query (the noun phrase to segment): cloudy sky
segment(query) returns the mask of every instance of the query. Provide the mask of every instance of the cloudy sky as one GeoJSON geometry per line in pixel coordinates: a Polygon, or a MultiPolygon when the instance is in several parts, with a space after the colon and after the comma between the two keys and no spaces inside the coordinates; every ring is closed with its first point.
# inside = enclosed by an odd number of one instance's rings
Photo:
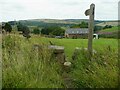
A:
{"type": "Polygon", "coordinates": [[[95,12],[95,19],[98,20],[117,20],[118,18],[118,2],[119,0],[86,0],[0,0],[0,21],[7,21],[16,20],[33,19],[89,19],[87,18],[89,17],[84,15],[85,10],[89,8],[90,4],[93,3],[96,5],[95,12]]]}

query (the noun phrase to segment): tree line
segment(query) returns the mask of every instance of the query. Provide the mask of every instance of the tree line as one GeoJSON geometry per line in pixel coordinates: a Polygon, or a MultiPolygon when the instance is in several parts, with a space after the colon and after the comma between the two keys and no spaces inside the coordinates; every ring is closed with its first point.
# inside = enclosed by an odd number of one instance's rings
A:
{"type": "Polygon", "coordinates": [[[42,27],[42,29],[41,29],[38,27],[34,28],[31,32],[30,29],[28,26],[22,24],[22,23],[19,22],[15,24],[10,25],[12,24],[8,23],[4,23],[6,24],[2,25],[2,29],[3,29],[7,32],[11,33],[12,31],[12,26],[16,26],[15,25],[17,26],[17,31],[18,31],[22,32],[23,36],[29,38],[30,37],[30,33],[37,34],[49,35],[62,36],[64,35],[65,30],[59,26],[51,26],[53,27],[50,26],[46,27],[42,27]]]}
{"type": "MultiPolygon", "coordinates": [[[[41,29],[39,26],[35,28],[31,31],[30,32],[30,28],[27,26],[19,22],[9,22],[11,23],[7,22],[9,23],[4,23],[6,24],[2,26],[2,30],[3,28],[6,32],[11,33],[12,29],[12,26],[16,25],[17,27],[17,31],[21,31],[24,37],[29,38],[30,38],[30,33],[36,34],[39,35],[37,34],[48,35],[63,36],[65,32],[65,30],[59,26],[55,25],[49,26],[43,26],[41,29]]],[[[69,27],[71,28],[88,28],[88,23],[83,21],[84,22],[79,23],[81,24],[77,24],[75,25],[69,27]]],[[[113,27],[111,25],[107,25],[103,27],[99,26],[97,26],[95,25],[94,31],[97,32],[102,29],[111,28],[113,27]]]]}
{"type": "MultiPolygon", "coordinates": [[[[27,39],[31,37],[30,35],[30,31],[28,27],[19,23],[18,25],[17,23],[17,29],[18,31],[22,31],[23,36],[27,38],[27,39]]],[[[8,24],[10,23],[4,23],[6,24],[2,25],[2,31],[4,29],[7,34],[8,31],[9,35],[12,31],[12,25],[8,24]]]]}

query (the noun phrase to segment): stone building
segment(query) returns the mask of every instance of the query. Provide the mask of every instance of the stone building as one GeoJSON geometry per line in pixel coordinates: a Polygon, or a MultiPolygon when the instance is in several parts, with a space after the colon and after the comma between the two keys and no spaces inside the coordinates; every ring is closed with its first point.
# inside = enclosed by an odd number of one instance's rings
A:
{"type": "Polygon", "coordinates": [[[88,34],[89,32],[88,28],[69,28],[71,29],[67,29],[65,32],[65,37],[68,38],[74,38],[72,39],[76,38],[80,38],[85,39],[83,38],[88,38],[88,34]]]}

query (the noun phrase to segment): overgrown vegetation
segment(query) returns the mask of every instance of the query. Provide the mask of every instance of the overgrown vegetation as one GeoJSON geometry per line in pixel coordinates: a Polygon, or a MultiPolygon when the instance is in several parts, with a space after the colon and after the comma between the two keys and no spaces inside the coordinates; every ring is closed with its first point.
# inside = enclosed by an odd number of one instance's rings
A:
{"type": "Polygon", "coordinates": [[[56,39],[46,38],[38,36],[33,36],[28,40],[27,40],[19,35],[12,35],[12,33],[9,37],[9,35],[3,36],[2,48],[3,54],[2,52],[3,64],[3,88],[64,88],[67,86],[66,85],[62,77],[63,77],[62,71],[61,67],[55,59],[54,57],[51,57],[52,51],[46,48],[49,42],[50,41],[51,41],[56,45],[61,45],[65,47],[65,52],[67,61],[71,61],[72,62],[72,66],[69,73],[65,73],[69,75],[72,80],[72,85],[76,88],[107,88],[112,87],[110,88],[118,87],[118,66],[117,57],[118,53],[117,40],[113,39],[102,39],[94,40],[93,43],[93,48],[98,51],[97,52],[93,57],[91,60],[87,57],[87,52],[83,50],[78,52],[74,61],[71,58],[72,55],[74,51],[75,47],[87,47],[87,40],[79,39],[56,39]]]}
{"type": "Polygon", "coordinates": [[[87,51],[85,51],[84,49],[80,51],[79,50],[74,61],[72,61],[73,63],[73,67],[70,73],[71,77],[72,79],[73,77],[73,84],[75,88],[84,88],[82,87],[87,88],[118,88],[119,84],[118,86],[118,70],[119,72],[118,63],[118,52],[113,50],[109,45],[104,51],[97,52],[92,58],[93,59],[88,58],[87,51]]]}
{"type": "Polygon", "coordinates": [[[7,36],[3,37],[2,49],[3,51],[2,55],[3,57],[3,88],[60,88],[64,87],[64,84],[61,78],[60,73],[61,69],[57,63],[56,61],[55,63],[54,57],[51,57],[51,51],[47,49],[43,43],[38,43],[41,47],[39,48],[35,47],[34,43],[31,41],[27,41],[23,38],[16,36],[7,36]]]}
{"type": "MultiPolygon", "coordinates": [[[[72,61],[72,57],[75,47],[87,47],[87,40],[85,39],[64,39],[46,38],[39,36],[34,35],[28,40],[27,41],[24,37],[30,38],[30,31],[28,27],[20,23],[17,24],[17,27],[18,31],[22,31],[23,37],[20,35],[11,33],[12,29],[11,25],[7,22],[3,28],[7,32],[9,32],[9,35],[5,34],[4,36],[3,34],[2,46],[2,50],[3,68],[2,72],[3,76],[3,88],[66,88],[68,84],[69,85],[75,88],[113,88],[118,87],[118,61],[117,63],[118,55],[118,47],[117,40],[115,39],[101,39],[93,40],[93,47],[97,52],[92,58],[92,59],[88,58],[87,51],[83,50],[79,51],[76,55],[75,59],[73,60],[72,61]],[[72,67],[71,67],[69,72],[64,72],[63,67],[57,62],[55,57],[52,55],[52,51],[47,48],[49,44],[50,41],[56,45],[64,46],[65,48],[65,54],[66,60],[72,62],[72,67]],[[65,78],[70,78],[71,81],[66,83],[65,78]]],[[[64,29],[58,26],[53,26],[55,27],[44,27],[41,32],[42,34],[51,35],[61,36],[64,35],[64,29]]],[[[113,34],[113,30],[114,32],[116,27],[112,27],[111,29],[107,29],[101,30],[104,32],[101,37],[112,38],[114,37],[117,38],[117,33],[113,34]],[[106,31],[110,31],[109,33],[106,31]]],[[[33,33],[39,35],[40,31],[39,27],[33,29],[33,33]]],[[[81,28],[86,28],[87,24],[87,23],[82,22],[81,25],[77,25],[83,27],[81,28]]],[[[96,27],[96,31],[102,27],[96,27]]],[[[73,27],[76,28],[77,26],[73,27]]]]}

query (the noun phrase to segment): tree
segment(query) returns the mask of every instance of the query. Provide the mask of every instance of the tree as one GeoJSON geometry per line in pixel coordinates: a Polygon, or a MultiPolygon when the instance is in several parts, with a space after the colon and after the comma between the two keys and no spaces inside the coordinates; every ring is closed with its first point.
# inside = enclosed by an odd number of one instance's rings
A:
{"type": "Polygon", "coordinates": [[[5,23],[4,30],[5,28],[5,31],[10,33],[12,31],[12,27],[9,23],[5,23]]]}
{"type": "Polygon", "coordinates": [[[59,36],[63,36],[65,32],[65,30],[60,27],[56,27],[58,28],[54,28],[54,30],[52,32],[53,35],[59,36]]]}
{"type": "Polygon", "coordinates": [[[22,32],[23,36],[27,38],[27,39],[31,37],[29,34],[30,34],[30,31],[28,27],[27,26],[23,26],[23,28],[22,32]]]}
{"type": "Polygon", "coordinates": [[[88,23],[87,23],[83,21],[82,23],[81,21],[80,28],[88,28],[88,23]]]}
{"type": "Polygon", "coordinates": [[[46,35],[50,35],[51,33],[51,35],[62,36],[64,35],[65,30],[58,26],[53,26],[55,27],[46,27],[41,30],[41,33],[46,35]]]}
{"type": "Polygon", "coordinates": [[[103,29],[103,28],[104,27],[95,25],[94,28],[94,32],[97,32],[103,29]]]}
{"type": "Polygon", "coordinates": [[[88,23],[83,21],[81,23],[73,26],[70,28],[88,28],[88,23]]]}
{"type": "Polygon", "coordinates": [[[103,29],[112,28],[112,26],[111,25],[107,25],[103,27],[103,29]]]}
{"type": "Polygon", "coordinates": [[[27,39],[31,37],[29,34],[30,34],[30,31],[28,27],[24,25],[19,22],[17,25],[17,27],[18,31],[22,31],[23,36],[27,38],[27,39]]]}
{"type": "Polygon", "coordinates": [[[18,31],[23,31],[24,27],[24,25],[23,25],[19,22],[18,21],[17,26],[18,31]]]}
{"type": "Polygon", "coordinates": [[[38,27],[34,29],[33,32],[35,34],[40,34],[40,29],[38,27]]]}
{"type": "Polygon", "coordinates": [[[49,35],[53,30],[52,27],[45,27],[41,30],[41,34],[49,35]]]}

